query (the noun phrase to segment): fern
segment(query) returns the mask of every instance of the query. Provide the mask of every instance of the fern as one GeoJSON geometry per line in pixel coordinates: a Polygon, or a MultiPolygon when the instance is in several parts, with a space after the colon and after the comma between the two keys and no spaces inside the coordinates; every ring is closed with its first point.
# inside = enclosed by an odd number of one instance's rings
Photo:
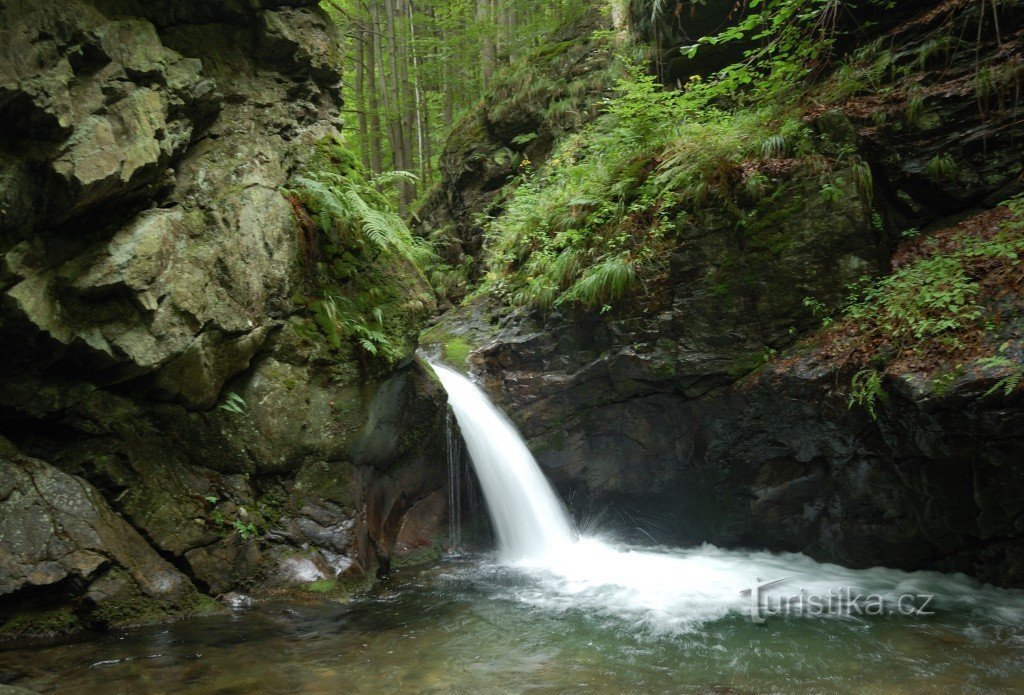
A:
{"type": "Polygon", "coordinates": [[[872,419],[877,421],[877,407],[879,402],[885,403],[888,399],[888,394],[884,391],[881,373],[872,368],[866,368],[859,371],[851,378],[850,391],[848,398],[848,407],[852,408],[856,404],[866,409],[872,419]]]}
{"type": "Polygon", "coordinates": [[[234,414],[241,415],[245,414],[247,407],[246,400],[236,392],[229,392],[226,396],[224,402],[218,406],[218,408],[234,414]]]}
{"type": "Polygon", "coordinates": [[[287,193],[304,206],[315,224],[315,243],[320,244],[310,279],[316,284],[311,296],[300,296],[296,300],[307,308],[319,335],[338,360],[339,375],[344,370],[351,352],[363,377],[371,366],[368,356],[390,365],[402,357],[407,347],[411,324],[423,318],[419,314],[429,306],[429,296],[419,294],[428,288],[426,275],[436,260],[430,243],[413,235],[392,205],[392,188],[415,180],[416,176],[404,171],[387,172],[370,178],[353,155],[337,137],[321,141],[309,169],[293,178],[287,193]]]}
{"type": "Polygon", "coordinates": [[[585,270],[581,277],[559,298],[558,303],[577,302],[592,307],[597,307],[620,298],[635,285],[637,278],[636,269],[632,260],[623,256],[616,256],[605,260],[585,270]]]}
{"type": "Polygon", "coordinates": [[[784,157],[788,150],[788,144],[785,137],[780,134],[774,134],[765,139],[761,146],[761,155],[767,159],[784,157]]]}
{"type": "Polygon", "coordinates": [[[956,162],[951,155],[947,153],[943,153],[931,159],[925,166],[925,174],[932,180],[936,182],[950,181],[955,178],[958,172],[958,167],[956,162]]]}
{"type": "Polygon", "coordinates": [[[976,365],[983,370],[996,370],[1008,373],[1001,377],[984,395],[988,396],[1002,390],[1004,396],[1009,396],[1019,387],[1024,377],[1024,366],[1012,360],[1002,356],[992,356],[977,360],[976,365]]]}
{"type": "MultiPolygon", "coordinates": [[[[380,251],[406,260],[421,270],[434,256],[432,249],[424,240],[414,237],[400,216],[389,207],[381,195],[368,184],[352,176],[346,176],[330,171],[316,171],[294,179],[300,197],[313,214],[321,229],[334,231],[339,240],[357,244],[368,243],[380,251]]],[[[388,172],[377,177],[374,182],[384,186],[416,178],[407,172],[388,172]]]]}

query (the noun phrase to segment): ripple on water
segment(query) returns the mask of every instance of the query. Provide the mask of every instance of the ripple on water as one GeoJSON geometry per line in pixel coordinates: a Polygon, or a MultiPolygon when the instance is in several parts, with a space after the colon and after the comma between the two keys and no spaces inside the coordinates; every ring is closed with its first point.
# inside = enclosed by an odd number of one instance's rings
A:
{"type": "Polygon", "coordinates": [[[642,691],[703,692],[716,688],[742,692],[1018,692],[1024,690],[1024,633],[1020,625],[1021,594],[983,587],[961,577],[873,570],[856,572],[813,562],[801,556],[725,552],[714,548],[657,552],[608,546],[604,558],[636,560],[645,571],[673,562],[680,574],[654,578],[619,567],[580,569],[579,562],[562,567],[503,566],[486,557],[449,562],[432,569],[402,573],[379,592],[346,606],[257,605],[250,611],[113,636],[92,635],[61,643],[0,651],[0,679],[48,693],[260,693],[499,692],[516,691],[609,693],[642,691]],[[877,590],[942,589],[939,613],[927,619],[881,617],[866,619],[775,618],[756,626],[744,615],[732,581],[697,586],[697,578],[741,571],[754,573],[801,572],[805,582],[855,581],[877,590]],[[666,619],[683,608],[691,613],[666,619]]]}

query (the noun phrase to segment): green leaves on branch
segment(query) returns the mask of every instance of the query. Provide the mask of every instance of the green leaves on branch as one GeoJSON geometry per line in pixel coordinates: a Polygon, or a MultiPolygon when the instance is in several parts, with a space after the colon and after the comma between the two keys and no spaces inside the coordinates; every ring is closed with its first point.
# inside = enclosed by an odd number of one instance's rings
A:
{"type": "Polygon", "coordinates": [[[980,318],[982,309],[973,301],[978,291],[977,283],[967,275],[959,258],[952,256],[939,256],[919,260],[879,280],[867,282],[852,294],[844,315],[858,324],[864,333],[881,335],[897,345],[948,335],[952,337],[955,333],[980,318]]]}

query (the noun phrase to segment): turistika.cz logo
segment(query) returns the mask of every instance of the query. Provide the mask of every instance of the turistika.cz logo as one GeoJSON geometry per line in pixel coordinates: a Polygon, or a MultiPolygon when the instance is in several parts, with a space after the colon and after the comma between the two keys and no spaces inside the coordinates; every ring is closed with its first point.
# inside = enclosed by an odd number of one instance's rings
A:
{"type": "Polygon", "coordinates": [[[934,615],[931,605],[935,596],[931,594],[906,594],[896,595],[867,593],[852,587],[829,588],[827,593],[812,592],[802,588],[795,594],[783,594],[773,590],[792,578],[791,577],[767,581],[757,578],[757,584],[740,592],[741,596],[748,597],[749,616],[754,623],[763,623],[770,617],[803,616],[831,616],[854,617],[896,615],[925,617],[934,615]]]}

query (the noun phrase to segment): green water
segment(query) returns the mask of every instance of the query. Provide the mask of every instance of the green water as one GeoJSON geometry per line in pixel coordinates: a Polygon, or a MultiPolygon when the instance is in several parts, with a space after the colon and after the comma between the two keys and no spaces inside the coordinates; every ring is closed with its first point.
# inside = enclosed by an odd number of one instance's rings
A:
{"type": "Polygon", "coordinates": [[[113,635],[88,635],[58,644],[8,645],[0,653],[0,681],[48,693],[287,693],[496,692],[583,693],[663,692],[688,693],[783,693],[1024,692],[1024,628],[966,613],[939,613],[928,618],[769,618],[762,626],[735,612],[684,630],[664,630],[643,617],[596,610],[593,602],[537,602],[547,585],[528,572],[495,566],[481,558],[446,561],[438,567],[399,574],[367,596],[349,604],[327,603],[312,605],[263,604],[233,614],[113,635]]]}

